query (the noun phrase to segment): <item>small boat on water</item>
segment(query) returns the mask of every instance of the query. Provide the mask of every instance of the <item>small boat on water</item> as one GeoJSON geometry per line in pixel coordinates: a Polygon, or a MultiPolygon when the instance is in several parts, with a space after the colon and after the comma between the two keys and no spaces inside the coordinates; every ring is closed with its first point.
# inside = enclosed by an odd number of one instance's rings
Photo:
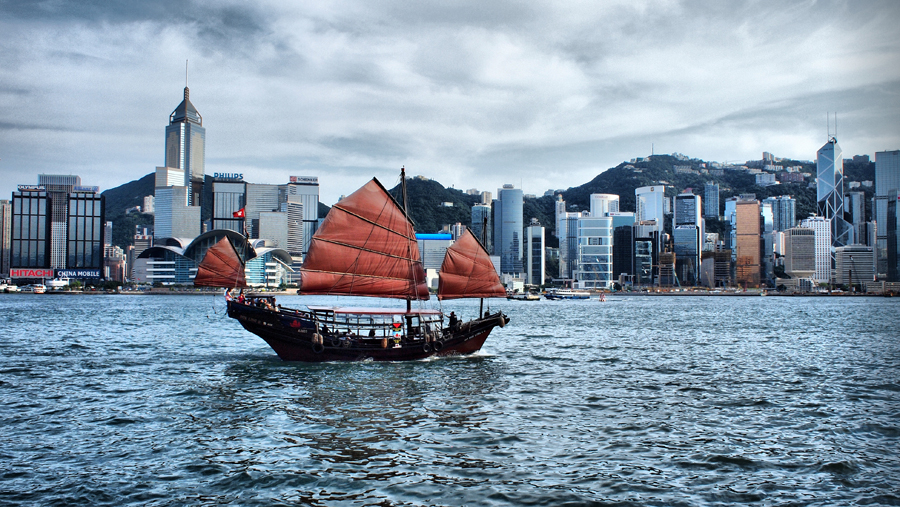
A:
{"type": "MultiPolygon", "coordinates": [[[[482,305],[476,318],[463,322],[452,312],[446,317],[441,310],[411,307],[413,301],[427,301],[430,296],[413,226],[407,212],[374,177],[369,183],[334,205],[313,237],[301,270],[300,295],[360,296],[406,300],[406,309],[308,305],[304,308],[292,309],[276,305],[273,297],[265,294],[252,294],[235,298],[227,291],[227,315],[268,343],[282,360],[307,362],[372,360],[389,361],[417,360],[435,356],[470,354],[480,350],[494,327],[504,327],[510,320],[503,312],[483,311],[483,298],[506,297],[506,292],[482,243],[468,230],[448,249],[440,271],[437,299],[482,298],[482,305]]],[[[210,248],[200,265],[194,283],[199,286],[247,288],[243,260],[227,236],[210,248]]],[[[403,194],[405,199],[405,175],[402,171],[403,194]]]]}
{"type": "Polygon", "coordinates": [[[562,289],[549,290],[545,293],[544,297],[549,300],[583,299],[590,299],[590,292],[577,290],[575,289],[564,288],[562,289]]]}
{"type": "Polygon", "coordinates": [[[507,293],[506,299],[516,301],[536,301],[540,300],[540,295],[532,292],[522,293],[516,292],[511,293],[507,293]]]}

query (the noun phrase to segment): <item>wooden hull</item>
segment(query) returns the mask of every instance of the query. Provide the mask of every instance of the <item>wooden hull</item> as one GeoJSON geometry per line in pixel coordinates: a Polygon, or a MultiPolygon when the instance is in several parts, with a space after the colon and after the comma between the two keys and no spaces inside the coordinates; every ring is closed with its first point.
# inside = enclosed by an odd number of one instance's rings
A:
{"type": "Polygon", "coordinates": [[[434,356],[466,355],[479,351],[494,327],[502,327],[510,320],[500,312],[457,325],[455,329],[443,328],[439,336],[415,336],[401,340],[398,347],[389,341],[385,348],[385,340],[354,336],[342,338],[336,335],[318,334],[316,328],[310,320],[289,311],[269,310],[232,301],[228,303],[228,315],[238,321],[245,329],[265,340],[282,360],[310,362],[371,360],[378,361],[402,361],[419,360],[434,356]]]}

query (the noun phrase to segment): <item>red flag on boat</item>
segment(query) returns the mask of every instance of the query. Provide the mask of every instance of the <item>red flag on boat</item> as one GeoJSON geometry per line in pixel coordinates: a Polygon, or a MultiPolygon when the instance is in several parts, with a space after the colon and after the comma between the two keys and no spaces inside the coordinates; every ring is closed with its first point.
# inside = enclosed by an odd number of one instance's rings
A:
{"type": "Polygon", "coordinates": [[[235,212],[233,212],[233,217],[238,218],[244,218],[245,216],[245,210],[246,209],[242,208],[241,209],[235,212]]]}

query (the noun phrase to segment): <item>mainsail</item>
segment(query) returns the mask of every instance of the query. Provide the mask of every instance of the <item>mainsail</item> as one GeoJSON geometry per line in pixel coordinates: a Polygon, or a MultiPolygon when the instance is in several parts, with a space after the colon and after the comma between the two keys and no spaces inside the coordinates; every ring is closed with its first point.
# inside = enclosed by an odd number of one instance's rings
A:
{"type": "Polygon", "coordinates": [[[464,233],[447,251],[440,271],[439,280],[438,299],[506,297],[506,292],[500,281],[495,268],[486,250],[468,228],[464,233]]]}
{"type": "Polygon", "coordinates": [[[204,258],[199,265],[194,281],[195,286],[234,288],[247,288],[244,270],[244,265],[233,246],[227,237],[224,237],[213,246],[208,249],[204,258]]]}
{"type": "Polygon", "coordinates": [[[405,213],[378,180],[374,179],[333,206],[320,228],[312,238],[301,272],[301,294],[346,295],[428,300],[429,294],[413,226],[405,213]]]}

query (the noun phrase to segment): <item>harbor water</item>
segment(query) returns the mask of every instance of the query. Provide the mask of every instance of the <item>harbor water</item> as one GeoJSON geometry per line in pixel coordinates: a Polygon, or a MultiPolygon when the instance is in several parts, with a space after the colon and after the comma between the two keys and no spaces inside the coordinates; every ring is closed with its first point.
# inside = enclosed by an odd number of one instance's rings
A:
{"type": "MultiPolygon", "coordinates": [[[[849,297],[611,297],[606,301],[490,301],[512,318],[509,326],[496,329],[478,355],[400,363],[285,363],[262,341],[225,316],[222,296],[0,295],[0,505],[371,505],[375,506],[744,505],[900,505],[900,299],[849,297]]],[[[444,303],[443,309],[471,319],[478,311],[478,300],[444,303]]],[[[278,297],[284,306],[339,303],[335,298],[278,297]]]]}

